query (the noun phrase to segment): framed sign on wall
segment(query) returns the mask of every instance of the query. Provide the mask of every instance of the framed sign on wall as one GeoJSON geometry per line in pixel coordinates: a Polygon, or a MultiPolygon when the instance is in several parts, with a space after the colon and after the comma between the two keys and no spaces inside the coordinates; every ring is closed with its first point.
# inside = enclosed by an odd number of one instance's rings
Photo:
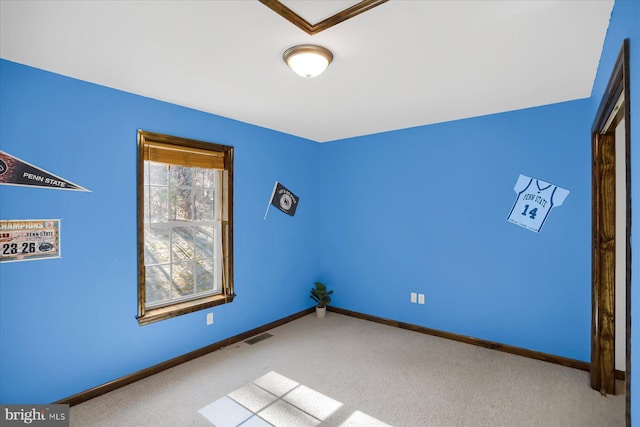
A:
{"type": "Polygon", "coordinates": [[[47,258],[60,258],[61,254],[60,247],[60,219],[35,220],[0,220],[0,262],[11,262],[46,259],[47,258]]]}

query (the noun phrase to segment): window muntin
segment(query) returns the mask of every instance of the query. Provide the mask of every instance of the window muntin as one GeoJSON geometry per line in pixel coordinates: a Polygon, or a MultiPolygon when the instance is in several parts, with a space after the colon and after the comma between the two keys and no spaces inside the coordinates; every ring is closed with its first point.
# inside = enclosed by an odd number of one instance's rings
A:
{"type": "Polygon", "coordinates": [[[138,188],[139,192],[138,209],[139,234],[138,321],[143,324],[231,301],[233,297],[232,264],[232,193],[231,188],[233,149],[230,147],[139,131],[138,188]]]}

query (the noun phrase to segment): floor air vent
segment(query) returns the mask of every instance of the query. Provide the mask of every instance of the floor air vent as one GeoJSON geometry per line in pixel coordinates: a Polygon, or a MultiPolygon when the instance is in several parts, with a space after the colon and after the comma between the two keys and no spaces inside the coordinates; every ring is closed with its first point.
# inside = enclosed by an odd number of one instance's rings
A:
{"type": "Polygon", "coordinates": [[[250,345],[252,345],[259,342],[274,336],[268,333],[263,333],[263,334],[256,336],[245,341],[244,342],[250,345]]]}

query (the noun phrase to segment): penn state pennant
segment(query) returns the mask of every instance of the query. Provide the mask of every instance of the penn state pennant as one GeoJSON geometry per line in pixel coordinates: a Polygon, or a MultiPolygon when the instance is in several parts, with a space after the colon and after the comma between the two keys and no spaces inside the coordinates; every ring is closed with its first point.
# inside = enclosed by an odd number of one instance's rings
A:
{"type": "Polygon", "coordinates": [[[299,197],[285,187],[277,181],[276,181],[269,205],[265,214],[265,219],[266,219],[270,205],[274,206],[283,212],[291,216],[294,216],[299,202],[299,197]]]}
{"type": "Polygon", "coordinates": [[[85,188],[57,176],[49,172],[28,163],[0,150],[0,184],[6,185],[27,186],[33,186],[54,189],[82,191],[90,191],[85,188]]]}

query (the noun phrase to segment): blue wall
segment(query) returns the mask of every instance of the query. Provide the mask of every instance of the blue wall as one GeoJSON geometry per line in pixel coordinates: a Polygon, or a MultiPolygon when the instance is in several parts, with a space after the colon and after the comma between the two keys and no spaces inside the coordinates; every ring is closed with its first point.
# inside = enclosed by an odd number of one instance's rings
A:
{"type": "Polygon", "coordinates": [[[0,219],[61,219],[62,258],[0,265],[0,401],[4,403],[42,403],[55,401],[299,311],[312,305],[307,292],[317,278],[319,252],[316,242],[318,169],[315,162],[320,145],[292,136],[41,71],[3,60],[0,64],[0,138],[2,150],[91,190],[91,193],[10,186],[0,186],[0,219]],[[137,324],[136,195],[136,130],[141,129],[235,146],[235,280],[237,297],[234,303],[141,327],[137,324]],[[272,208],[266,221],[262,220],[276,179],[282,182],[302,198],[294,219],[272,208]],[[214,311],[215,325],[205,326],[208,311],[214,311]]]}
{"type": "Polygon", "coordinates": [[[589,359],[590,309],[590,101],[579,101],[373,135],[327,144],[322,154],[326,167],[321,187],[322,223],[323,246],[321,266],[323,279],[336,289],[335,306],[442,330],[582,360],[589,359]],[[512,190],[520,173],[550,182],[571,191],[563,205],[553,209],[540,233],[529,231],[506,221],[517,194],[512,190]],[[425,293],[426,305],[410,304],[410,292],[425,293]]]}
{"type": "Polygon", "coordinates": [[[631,80],[630,84],[631,96],[630,102],[631,128],[631,178],[632,226],[631,235],[632,257],[632,293],[631,298],[632,316],[632,356],[631,395],[632,399],[631,406],[632,422],[638,420],[640,408],[640,231],[640,165],[640,150],[638,146],[640,135],[640,1],[616,1],[613,11],[591,97],[592,103],[591,114],[594,118],[624,39],[628,38],[630,45],[630,72],[631,80]]]}

